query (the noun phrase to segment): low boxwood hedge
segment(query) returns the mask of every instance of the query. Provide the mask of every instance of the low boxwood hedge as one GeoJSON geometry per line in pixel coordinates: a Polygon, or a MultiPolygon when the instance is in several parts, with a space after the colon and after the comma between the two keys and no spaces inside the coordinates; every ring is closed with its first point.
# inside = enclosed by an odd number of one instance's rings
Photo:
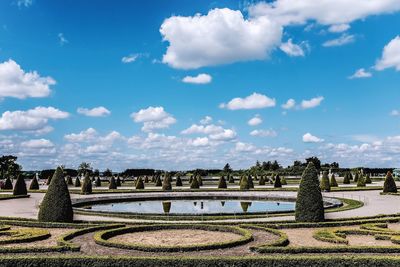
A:
{"type": "Polygon", "coordinates": [[[0,236],[6,236],[6,238],[4,238],[0,239],[0,245],[10,244],[21,243],[25,243],[43,240],[48,238],[51,236],[48,230],[43,229],[33,228],[28,228],[26,229],[22,228],[20,229],[11,229],[3,231],[0,231],[0,236]]]}
{"type": "Polygon", "coordinates": [[[252,225],[248,224],[241,225],[241,227],[248,228],[248,229],[261,230],[272,234],[279,237],[278,238],[278,239],[270,241],[270,242],[257,246],[250,247],[250,250],[255,251],[259,248],[264,247],[284,247],[289,245],[289,240],[287,234],[282,231],[276,230],[278,229],[273,229],[260,226],[252,225]]]}

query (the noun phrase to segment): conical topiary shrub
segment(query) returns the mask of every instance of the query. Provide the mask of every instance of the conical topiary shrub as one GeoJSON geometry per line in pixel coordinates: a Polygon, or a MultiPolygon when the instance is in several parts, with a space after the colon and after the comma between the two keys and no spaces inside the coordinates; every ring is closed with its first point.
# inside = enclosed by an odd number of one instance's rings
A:
{"type": "Polygon", "coordinates": [[[191,184],[193,180],[193,175],[190,175],[189,179],[188,183],[189,181],[189,184],[191,184]]]}
{"type": "Polygon", "coordinates": [[[27,195],[27,191],[26,184],[22,175],[19,175],[16,181],[13,191],[13,195],[17,196],[22,195],[27,195]]]}
{"type": "Polygon", "coordinates": [[[74,185],[76,187],[81,187],[81,183],[79,177],[76,177],[74,185]]]}
{"type": "Polygon", "coordinates": [[[249,207],[251,206],[251,202],[240,202],[241,207],[244,213],[245,213],[247,212],[249,207]]]}
{"type": "Polygon", "coordinates": [[[285,177],[283,176],[279,178],[281,179],[281,185],[287,185],[287,182],[285,177]]]}
{"type": "Polygon", "coordinates": [[[4,185],[2,189],[7,190],[11,190],[13,189],[13,185],[11,180],[8,176],[5,181],[4,185]]]}
{"type": "Polygon", "coordinates": [[[194,177],[192,180],[191,185],[190,183],[190,188],[193,189],[199,189],[200,186],[199,185],[197,178],[194,177]]]}
{"type": "Polygon", "coordinates": [[[119,176],[117,176],[116,181],[117,188],[118,187],[122,186],[121,185],[121,180],[119,176]]]}
{"type": "Polygon", "coordinates": [[[235,181],[233,175],[229,175],[228,173],[228,178],[227,178],[229,183],[235,183],[235,181]]]}
{"type": "Polygon", "coordinates": [[[99,176],[98,176],[95,181],[95,186],[97,187],[101,187],[101,180],[99,176]]]}
{"type": "Polygon", "coordinates": [[[349,180],[352,181],[353,180],[353,176],[351,172],[348,173],[349,176],[349,180]]]}
{"type": "Polygon", "coordinates": [[[149,179],[147,175],[146,175],[144,179],[144,183],[149,183],[149,179]]]}
{"type": "Polygon", "coordinates": [[[275,188],[280,188],[282,187],[281,180],[279,174],[275,176],[274,187],[275,188]]]}
{"type": "Polygon", "coordinates": [[[261,177],[260,175],[259,184],[260,185],[265,185],[265,178],[263,174],[261,177]]]}
{"type": "Polygon", "coordinates": [[[296,201],[295,215],[296,221],[303,222],[319,222],[324,220],[324,211],[323,200],[318,180],[318,175],[314,163],[310,162],[304,171],[301,179],[296,201]]]}
{"type": "Polygon", "coordinates": [[[39,190],[39,186],[38,179],[37,181],[36,175],[35,175],[32,180],[29,187],[29,190],[39,190]]]}
{"type": "Polygon", "coordinates": [[[370,179],[370,174],[366,174],[365,179],[365,184],[371,184],[372,182],[371,177],[370,179]]]}
{"type": "Polygon", "coordinates": [[[391,173],[392,172],[388,172],[385,179],[383,188],[383,192],[386,193],[397,193],[397,187],[393,177],[391,173]]]}
{"type": "Polygon", "coordinates": [[[366,186],[365,179],[361,174],[359,177],[358,175],[357,183],[357,187],[364,187],[366,186]]]}
{"type": "Polygon", "coordinates": [[[327,171],[323,171],[323,173],[320,184],[321,191],[330,192],[330,183],[328,175],[328,172],[327,171]]]}
{"type": "Polygon", "coordinates": [[[350,178],[350,177],[349,173],[345,173],[343,181],[343,184],[350,184],[351,183],[350,178]]]}
{"type": "Polygon", "coordinates": [[[354,182],[356,182],[357,183],[359,179],[359,174],[357,171],[354,177],[354,182]]]}
{"type": "Polygon", "coordinates": [[[144,182],[142,178],[143,177],[139,177],[137,181],[136,182],[135,188],[138,189],[144,189],[145,187],[144,182]]]}
{"type": "Polygon", "coordinates": [[[172,189],[171,179],[169,175],[165,175],[164,179],[163,180],[162,186],[162,190],[167,191],[173,190],[172,189]]]}
{"type": "Polygon", "coordinates": [[[176,178],[176,186],[179,187],[183,186],[181,177],[178,175],[176,178]]]}
{"type": "Polygon", "coordinates": [[[67,176],[66,181],[67,185],[73,185],[73,181],[71,176],[67,176]]]}
{"type": "Polygon", "coordinates": [[[224,176],[222,176],[219,178],[218,187],[218,188],[222,188],[223,189],[227,188],[227,186],[226,181],[224,176]]]}
{"type": "Polygon", "coordinates": [[[51,181],[51,180],[53,176],[50,176],[47,178],[46,185],[50,185],[51,181]]]}
{"type": "Polygon", "coordinates": [[[203,186],[203,180],[201,175],[198,175],[197,178],[199,185],[199,186],[203,186]]]}
{"type": "Polygon", "coordinates": [[[41,204],[38,217],[39,221],[52,222],[73,222],[73,213],[71,201],[70,196],[67,185],[63,177],[63,173],[62,168],[58,167],[55,172],[52,179],[50,184],[41,204]]]}
{"type": "Polygon", "coordinates": [[[167,214],[170,212],[171,206],[171,202],[169,201],[163,201],[162,204],[164,213],[167,214]]]}
{"type": "Polygon", "coordinates": [[[110,180],[109,187],[109,189],[113,189],[111,190],[116,189],[117,189],[116,181],[114,177],[112,176],[110,180]]]}
{"type": "Polygon", "coordinates": [[[249,189],[255,188],[254,187],[253,179],[251,175],[248,175],[247,179],[248,181],[249,189]]]}
{"type": "Polygon", "coordinates": [[[157,176],[155,186],[162,186],[162,182],[160,176],[157,176]]]}
{"type": "Polygon", "coordinates": [[[89,176],[89,174],[86,174],[82,184],[81,190],[81,194],[91,194],[92,192],[92,182],[89,176]]]}
{"type": "Polygon", "coordinates": [[[248,190],[249,188],[248,180],[246,176],[242,176],[242,177],[240,181],[240,190],[248,190]]]}
{"type": "Polygon", "coordinates": [[[330,182],[330,186],[333,187],[338,187],[338,183],[337,182],[334,174],[332,174],[331,177],[330,182]]]}

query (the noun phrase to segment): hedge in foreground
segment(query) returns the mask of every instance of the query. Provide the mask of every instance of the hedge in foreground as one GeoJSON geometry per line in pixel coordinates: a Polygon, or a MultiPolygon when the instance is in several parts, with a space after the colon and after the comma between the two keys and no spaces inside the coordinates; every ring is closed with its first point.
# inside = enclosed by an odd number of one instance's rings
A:
{"type": "Polygon", "coordinates": [[[313,163],[311,161],[304,171],[301,179],[296,201],[295,215],[296,221],[303,222],[319,222],[324,220],[324,209],[322,196],[319,184],[317,172],[313,163]]]}
{"type": "Polygon", "coordinates": [[[15,184],[13,191],[13,195],[17,196],[18,195],[27,195],[27,191],[26,184],[22,175],[19,175],[15,184]]]}
{"type": "Polygon", "coordinates": [[[391,173],[392,172],[388,172],[386,176],[383,188],[383,192],[386,193],[397,193],[397,188],[395,182],[391,173]]]}
{"type": "Polygon", "coordinates": [[[63,176],[63,171],[59,166],[55,172],[51,180],[50,184],[41,204],[38,217],[39,221],[50,222],[73,222],[73,213],[72,206],[67,184],[66,183],[63,176]]]}

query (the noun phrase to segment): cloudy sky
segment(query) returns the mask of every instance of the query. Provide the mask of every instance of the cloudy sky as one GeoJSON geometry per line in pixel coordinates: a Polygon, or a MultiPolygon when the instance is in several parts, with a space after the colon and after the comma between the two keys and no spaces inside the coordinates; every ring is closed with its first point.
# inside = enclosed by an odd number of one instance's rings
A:
{"type": "Polygon", "coordinates": [[[235,168],[247,168],[257,160],[278,160],[283,166],[310,156],[318,156],[325,162],[337,161],[343,166],[400,167],[400,0],[334,0],[216,1],[153,0],[149,1],[91,1],[13,0],[0,1],[0,154],[16,154],[25,169],[41,169],[63,164],[74,168],[83,160],[102,170],[109,167],[116,171],[127,168],[148,167],[169,169],[206,168],[222,168],[227,161],[235,168]]]}

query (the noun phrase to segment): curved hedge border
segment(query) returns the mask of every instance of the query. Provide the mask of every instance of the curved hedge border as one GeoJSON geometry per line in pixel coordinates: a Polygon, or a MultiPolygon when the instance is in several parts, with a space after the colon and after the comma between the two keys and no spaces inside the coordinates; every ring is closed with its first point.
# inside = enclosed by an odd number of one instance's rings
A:
{"type": "Polygon", "coordinates": [[[260,230],[270,233],[276,236],[278,236],[278,239],[272,241],[258,246],[249,247],[251,251],[256,251],[260,248],[265,247],[284,247],[289,245],[289,240],[287,234],[282,231],[277,230],[260,226],[251,225],[247,224],[243,224],[245,225],[241,225],[241,227],[244,227],[249,229],[260,230]]]}
{"type": "Polygon", "coordinates": [[[0,200],[16,199],[21,198],[28,198],[31,196],[29,195],[20,195],[4,194],[0,194],[0,200]]]}
{"type": "Polygon", "coordinates": [[[2,231],[0,232],[0,236],[6,236],[9,238],[0,239],[0,245],[9,244],[21,243],[25,243],[37,241],[44,240],[50,237],[51,236],[49,231],[42,229],[34,228],[32,229],[22,229],[8,230],[2,231]]]}
{"type": "Polygon", "coordinates": [[[94,239],[96,243],[101,245],[126,249],[132,249],[150,252],[167,252],[188,251],[192,251],[227,248],[242,245],[248,243],[254,239],[251,231],[239,227],[216,225],[207,225],[201,224],[191,225],[173,224],[171,225],[157,225],[135,226],[109,230],[99,232],[94,235],[94,239]],[[185,246],[155,246],[136,243],[124,243],[116,241],[109,241],[110,238],[120,235],[129,233],[150,231],[167,230],[171,229],[191,229],[211,231],[229,232],[241,235],[242,237],[236,240],[218,243],[196,244],[185,246]]]}

